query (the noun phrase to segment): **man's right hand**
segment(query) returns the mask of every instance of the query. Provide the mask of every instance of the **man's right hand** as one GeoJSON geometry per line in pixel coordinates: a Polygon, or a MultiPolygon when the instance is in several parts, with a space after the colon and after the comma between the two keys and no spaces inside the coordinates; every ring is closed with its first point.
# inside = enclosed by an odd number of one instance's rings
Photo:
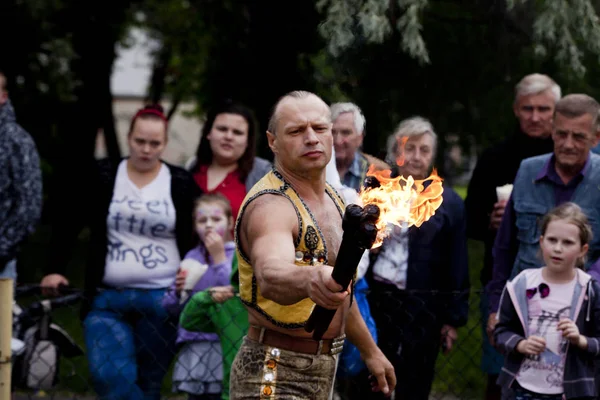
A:
{"type": "Polygon", "coordinates": [[[49,274],[44,277],[41,282],[40,285],[42,289],[42,294],[46,296],[57,296],[59,293],[58,289],[60,285],[69,286],[69,281],[65,277],[59,274],[49,274]]]}
{"type": "Polygon", "coordinates": [[[488,318],[487,324],[486,326],[486,330],[488,337],[489,340],[493,347],[495,345],[494,336],[494,330],[498,322],[497,318],[497,313],[491,313],[488,318]]]}
{"type": "Polygon", "coordinates": [[[314,268],[313,272],[307,285],[308,295],[310,299],[316,303],[316,304],[325,308],[335,310],[343,303],[349,294],[349,287],[344,292],[342,287],[331,276],[334,267],[323,265],[321,265],[314,268]]]}
{"type": "Polygon", "coordinates": [[[492,212],[490,216],[490,228],[494,230],[498,230],[500,226],[507,202],[506,200],[502,200],[495,203],[492,212]]]}

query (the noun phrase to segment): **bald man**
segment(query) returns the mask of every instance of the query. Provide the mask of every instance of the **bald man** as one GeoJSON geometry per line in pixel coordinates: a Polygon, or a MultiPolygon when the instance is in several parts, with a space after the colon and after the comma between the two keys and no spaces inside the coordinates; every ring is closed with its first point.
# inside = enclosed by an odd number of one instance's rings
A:
{"type": "Polygon", "coordinates": [[[330,161],[333,142],[331,116],[328,105],[316,95],[308,92],[296,91],[283,96],[276,104],[267,131],[268,143],[275,156],[274,169],[253,187],[242,204],[236,227],[236,240],[240,277],[240,295],[249,312],[250,329],[232,365],[230,399],[279,398],[294,398],[327,399],[331,397],[337,358],[341,351],[345,335],[356,345],[373,376],[373,389],[388,394],[393,391],[396,382],[393,367],[374,342],[355,303],[350,301],[351,290],[342,288],[331,276],[342,238],[342,218],[345,203],[326,182],[326,165],[330,161]],[[315,341],[303,328],[316,304],[337,311],[322,341],[315,341]]]}

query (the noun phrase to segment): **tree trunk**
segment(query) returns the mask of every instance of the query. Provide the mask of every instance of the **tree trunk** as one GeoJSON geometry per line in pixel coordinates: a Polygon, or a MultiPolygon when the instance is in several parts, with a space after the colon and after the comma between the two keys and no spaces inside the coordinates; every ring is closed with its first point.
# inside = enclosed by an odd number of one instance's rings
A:
{"type": "Polygon", "coordinates": [[[163,45],[158,55],[155,60],[153,67],[150,86],[148,95],[145,101],[155,104],[159,104],[162,100],[165,92],[166,84],[165,82],[172,53],[171,47],[167,45],[163,45]]]}
{"type": "MultiPolygon", "coordinates": [[[[109,2],[109,4],[95,5],[80,3],[73,4],[73,13],[79,16],[72,23],[71,31],[75,33],[72,40],[72,46],[76,56],[71,65],[71,70],[79,83],[74,92],[75,100],[67,106],[61,122],[60,130],[63,141],[61,148],[60,164],[56,166],[56,182],[53,203],[61,203],[63,198],[82,182],[90,179],[94,170],[96,141],[99,130],[104,129],[108,154],[111,159],[116,160],[121,158],[117,140],[112,109],[112,96],[110,90],[110,80],[114,61],[116,57],[115,47],[121,35],[121,30],[124,25],[128,3],[109,2]]],[[[62,216],[57,216],[60,224],[62,216]]]]}
{"type": "Polygon", "coordinates": [[[105,91],[102,96],[103,100],[102,125],[107,152],[110,159],[116,162],[121,158],[121,153],[118,140],[113,111],[113,97],[110,88],[110,75],[109,75],[108,83],[105,88],[105,91]]]}
{"type": "Polygon", "coordinates": [[[173,98],[171,106],[166,116],[167,120],[170,121],[173,116],[177,111],[178,107],[180,104],[182,99],[180,95],[177,95],[173,97],[173,98]]]}

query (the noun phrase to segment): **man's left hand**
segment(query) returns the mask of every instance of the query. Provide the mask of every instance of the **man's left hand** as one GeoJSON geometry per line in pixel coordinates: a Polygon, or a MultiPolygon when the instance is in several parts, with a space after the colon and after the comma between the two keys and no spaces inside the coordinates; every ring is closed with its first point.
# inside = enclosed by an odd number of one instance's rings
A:
{"type": "Polygon", "coordinates": [[[366,365],[371,374],[372,380],[372,390],[375,392],[383,392],[388,398],[393,392],[396,385],[396,378],[394,368],[392,365],[378,347],[373,353],[362,357],[366,365]]]}
{"type": "Polygon", "coordinates": [[[441,332],[441,338],[443,345],[443,353],[448,354],[452,350],[454,342],[458,339],[458,334],[456,328],[449,325],[443,325],[441,332]]]}

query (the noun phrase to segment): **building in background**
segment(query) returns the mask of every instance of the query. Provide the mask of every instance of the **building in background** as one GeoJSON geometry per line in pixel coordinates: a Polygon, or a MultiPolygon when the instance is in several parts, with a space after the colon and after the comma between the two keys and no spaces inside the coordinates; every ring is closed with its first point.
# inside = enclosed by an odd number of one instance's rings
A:
{"type": "MultiPolygon", "coordinates": [[[[127,136],[130,122],[136,111],[144,105],[150,80],[152,68],[152,58],[151,53],[157,44],[149,38],[140,29],[131,29],[129,39],[130,47],[126,48],[119,46],[117,50],[117,59],[114,66],[111,81],[111,89],[113,96],[113,110],[119,145],[123,156],[127,155],[127,136]]],[[[163,160],[182,167],[188,159],[193,156],[199,142],[202,123],[198,117],[189,115],[195,110],[196,104],[192,102],[182,102],[171,119],[169,125],[169,139],[167,148],[164,153],[163,160]]],[[[106,157],[106,148],[103,135],[100,131],[96,143],[96,158],[106,157]]],[[[170,101],[166,100],[161,103],[166,113],[172,105],[170,101]]]]}

